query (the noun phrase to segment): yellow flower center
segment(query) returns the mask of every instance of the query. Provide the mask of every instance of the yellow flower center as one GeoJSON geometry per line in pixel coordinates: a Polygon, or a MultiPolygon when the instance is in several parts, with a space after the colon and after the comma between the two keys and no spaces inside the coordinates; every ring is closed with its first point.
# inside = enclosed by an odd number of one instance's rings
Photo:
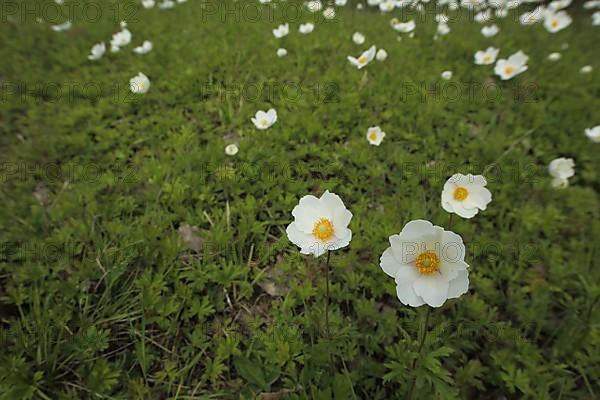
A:
{"type": "Polygon", "coordinates": [[[492,58],[491,56],[486,54],[483,58],[483,61],[486,62],[490,62],[492,58]]]}
{"type": "Polygon", "coordinates": [[[515,69],[511,66],[506,66],[504,70],[505,74],[510,75],[514,70],[515,69]]]}
{"type": "Polygon", "coordinates": [[[262,119],[260,122],[261,126],[266,127],[268,125],[268,121],[266,119],[262,119]]]}
{"type": "Polygon", "coordinates": [[[455,200],[459,201],[463,201],[468,197],[469,193],[467,189],[463,187],[459,187],[455,189],[453,196],[455,200]]]}
{"type": "Polygon", "coordinates": [[[432,251],[425,251],[417,256],[415,263],[418,271],[422,274],[427,275],[431,275],[439,270],[439,263],[440,261],[438,256],[432,251]]]}
{"type": "Polygon", "coordinates": [[[369,133],[369,138],[371,141],[375,141],[377,138],[377,133],[374,131],[373,131],[369,133]]]}
{"type": "Polygon", "coordinates": [[[359,64],[365,64],[367,60],[367,57],[365,56],[363,56],[358,59],[359,64]]]}
{"type": "Polygon", "coordinates": [[[321,218],[315,224],[312,233],[316,238],[322,241],[326,241],[332,237],[334,232],[333,223],[329,219],[321,218]]]}
{"type": "Polygon", "coordinates": [[[558,21],[556,20],[552,20],[550,24],[552,28],[556,28],[558,25],[558,21]]]}

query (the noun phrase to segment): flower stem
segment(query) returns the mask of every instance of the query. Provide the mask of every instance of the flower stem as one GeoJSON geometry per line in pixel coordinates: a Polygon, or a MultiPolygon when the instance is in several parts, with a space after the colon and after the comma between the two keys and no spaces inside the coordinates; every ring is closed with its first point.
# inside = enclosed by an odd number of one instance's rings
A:
{"type": "Polygon", "coordinates": [[[427,307],[427,311],[425,317],[423,333],[420,341],[417,354],[417,358],[414,359],[411,369],[413,376],[407,397],[407,400],[412,400],[413,393],[416,382],[416,373],[417,361],[419,361],[421,357],[421,352],[426,338],[428,333],[428,328],[429,320],[431,312],[431,307],[427,307]]]}
{"type": "Polygon", "coordinates": [[[327,339],[330,340],[331,338],[330,334],[329,317],[329,312],[330,292],[329,288],[330,260],[331,252],[329,251],[327,252],[326,271],[326,300],[325,309],[326,329],[327,339]]]}

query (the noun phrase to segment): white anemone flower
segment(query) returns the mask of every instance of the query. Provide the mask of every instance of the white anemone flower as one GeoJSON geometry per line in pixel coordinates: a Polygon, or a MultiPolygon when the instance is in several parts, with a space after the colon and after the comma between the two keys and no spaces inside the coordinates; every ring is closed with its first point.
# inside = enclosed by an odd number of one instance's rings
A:
{"type": "Polygon", "coordinates": [[[362,45],[365,41],[365,37],[362,33],[358,32],[356,32],[352,35],[352,39],[354,43],[358,45],[362,45]]]}
{"type": "Polygon", "coordinates": [[[589,0],[584,3],[583,6],[584,9],[589,9],[600,8],[600,0],[589,0]]]}
{"type": "Polygon", "coordinates": [[[356,58],[349,56],[347,58],[350,63],[355,66],[359,69],[361,69],[371,62],[374,58],[376,53],[376,46],[372,45],[369,49],[364,52],[357,58],[356,58]]]}
{"type": "Polygon", "coordinates": [[[72,25],[71,21],[69,20],[67,20],[67,21],[61,24],[51,26],[51,29],[56,32],[63,32],[71,29],[72,25]]]}
{"type": "Polygon", "coordinates": [[[555,0],[551,2],[548,6],[550,9],[556,11],[561,10],[569,6],[572,2],[572,0],[555,0]]]}
{"type": "Polygon", "coordinates": [[[396,6],[396,4],[394,0],[387,0],[379,3],[379,7],[380,11],[384,13],[393,11],[396,6]]]}
{"type": "Polygon", "coordinates": [[[312,0],[307,3],[307,7],[311,12],[315,13],[321,10],[322,8],[322,4],[320,0],[312,0]]]}
{"type": "Polygon", "coordinates": [[[336,5],[334,6],[342,7],[346,5],[347,4],[347,0],[335,0],[334,4],[336,5]]]}
{"type": "Polygon", "coordinates": [[[591,65],[585,65],[580,69],[580,73],[584,74],[588,74],[592,72],[593,68],[591,65]]]}
{"type": "Polygon", "coordinates": [[[562,56],[561,53],[557,52],[554,52],[548,55],[548,59],[551,61],[556,61],[560,60],[562,56]]]}
{"type": "Polygon", "coordinates": [[[407,33],[411,32],[415,29],[416,25],[414,20],[409,20],[411,21],[403,22],[398,22],[394,24],[393,25],[393,29],[401,33],[407,33]]]}
{"type": "Polygon", "coordinates": [[[147,9],[153,8],[155,5],[155,0],[142,0],[142,6],[147,9]]]}
{"type": "Polygon", "coordinates": [[[375,58],[379,61],[384,61],[387,59],[388,55],[387,51],[384,49],[380,49],[378,50],[377,50],[375,58]]]}
{"type": "Polygon", "coordinates": [[[489,21],[491,18],[492,14],[492,10],[489,8],[484,11],[477,13],[474,17],[475,22],[481,23],[485,23],[489,21]]]}
{"type": "Polygon", "coordinates": [[[560,11],[556,13],[552,13],[547,15],[544,21],[544,26],[550,33],[555,33],[567,27],[572,23],[572,19],[566,11],[560,11]]]}
{"type": "Polygon", "coordinates": [[[256,112],[255,117],[251,118],[251,119],[254,124],[259,130],[263,130],[267,129],[273,125],[277,120],[277,114],[275,109],[271,108],[266,112],[260,110],[256,112]]]}
{"type": "Polygon", "coordinates": [[[439,23],[437,27],[437,33],[442,36],[448,34],[450,31],[450,27],[445,23],[439,23]]]}
{"type": "Polygon", "coordinates": [[[495,36],[499,31],[499,29],[497,25],[495,24],[491,24],[493,25],[485,26],[481,29],[481,34],[487,38],[495,36]]]}
{"type": "Polygon", "coordinates": [[[284,48],[280,48],[278,49],[277,50],[276,55],[281,58],[281,57],[285,57],[288,53],[288,51],[284,48]]]}
{"type": "Polygon", "coordinates": [[[171,9],[175,6],[175,2],[171,0],[164,0],[162,3],[158,4],[158,8],[162,10],[171,9]]]}
{"type": "Polygon", "coordinates": [[[353,215],[346,207],[338,195],[326,191],[320,198],[311,195],[307,195],[301,198],[298,205],[292,211],[294,221],[287,227],[286,232],[290,241],[299,247],[302,254],[311,254],[318,257],[330,250],[335,250],[348,246],[352,237],[352,233],[348,226],[353,215]]]}
{"type": "Polygon", "coordinates": [[[142,45],[134,48],[133,50],[136,54],[140,54],[141,55],[149,53],[153,48],[153,45],[151,41],[145,40],[142,45]]]}
{"type": "Polygon", "coordinates": [[[134,93],[139,94],[143,94],[147,93],[150,87],[150,80],[146,75],[139,71],[138,75],[130,79],[130,90],[134,93]]]}
{"type": "Polygon", "coordinates": [[[600,11],[597,11],[592,14],[592,25],[595,26],[600,26],[600,11]]]}
{"type": "Polygon", "coordinates": [[[231,156],[233,156],[237,154],[239,150],[238,146],[235,144],[230,144],[225,147],[225,151],[226,155],[231,156]]]}
{"type": "Polygon", "coordinates": [[[528,56],[521,51],[519,51],[512,55],[507,59],[501,59],[497,61],[494,71],[496,75],[500,76],[501,80],[506,80],[510,79],[519,74],[526,71],[528,68],[526,64],[528,60],[528,56]]]}
{"type": "Polygon", "coordinates": [[[281,38],[289,34],[289,24],[287,23],[284,24],[280,24],[277,28],[272,30],[273,34],[275,37],[276,38],[281,38]]]}
{"type": "Polygon", "coordinates": [[[569,158],[560,157],[551,161],[548,167],[549,172],[552,177],[565,180],[575,175],[575,171],[574,170],[575,164],[573,159],[569,158]]]}
{"type": "Polygon", "coordinates": [[[99,59],[105,54],[106,50],[106,46],[104,42],[101,42],[94,45],[91,50],[91,54],[89,56],[88,54],[88,59],[94,61],[99,59]]]}
{"type": "Polygon", "coordinates": [[[335,18],[335,9],[332,7],[327,7],[323,12],[323,14],[324,18],[330,20],[334,18],[335,18]]]}
{"type": "Polygon", "coordinates": [[[302,24],[299,27],[299,32],[302,34],[306,34],[311,33],[314,29],[314,24],[309,22],[308,23],[302,24]]]}
{"type": "Polygon", "coordinates": [[[465,253],[465,247],[462,238],[452,231],[448,231],[425,220],[414,220],[406,224],[400,233],[389,237],[390,246],[385,250],[380,259],[380,266],[385,273],[395,279],[397,297],[405,305],[416,307],[426,304],[432,307],[440,307],[449,299],[457,298],[468,291],[469,282],[468,275],[468,264],[464,261],[465,253]]]}
{"type": "Polygon", "coordinates": [[[450,213],[455,213],[463,218],[472,218],[481,210],[485,210],[492,199],[491,192],[486,188],[487,180],[481,175],[464,174],[456,173],[445,182],[441,197],[441,203],[444,210],[450,213]]]}
{"type": "Polygon", "coordinates": [[[499,52],[499,49],[494,47],[488,47],[485,51],[481,50],[476,52],[474,58],[475,64],[480,65],[486,65],[493,64],[496,60],[497,56],[499,52]]]}
{"type": "Polygon", "coordinates": [[[368,141],[371,145],[379,146],[386,135],[386,133],[382,131],[380,127],[379,126],[375,126],[373,127],[369,127],[367,131],[366,137],[368,141]]]}
{"type": "Polygon", "coordinates": [[[600,143],[600,125],[598,125],[592,128],[586,128],[585,131],[585,135],[591,140],[596,143],[600,143]]]}
{"type": "Polygon", "coordinates": [[[445,80],[451,80],[453,76],[453,72],[449,70],[448,70],[441,72],[441,78],[445,80]]]}
{"type": "Polygon", "coordinates": [[[520,24],[523,25],[531,25],[535,24],[539,22],[543,19],[547,12],[545,6],[541,5],[532,10],[533,11],[523,13],[519,18],[520,24]]]}
{"type": "Polygon", "coordinates": [[[122,30],[112,35],[112,39],[110,43],[112,52],[117,52],[122,47],[126,46],[131,42],[132,36],[131,32],[127,28],[123,28],[122,30]]]}

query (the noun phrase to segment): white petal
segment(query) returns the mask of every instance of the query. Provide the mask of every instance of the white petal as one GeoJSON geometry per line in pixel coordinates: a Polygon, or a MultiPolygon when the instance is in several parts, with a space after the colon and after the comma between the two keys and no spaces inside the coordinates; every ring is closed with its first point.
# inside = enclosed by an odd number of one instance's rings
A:
{"type": "Polygon", "coordinates": [[[417,295],[423,298],[424,301],[429,305],[433,307],[440,307],[446,301],[448,293],[449,283],[443,275],[439,274],[433,274],[435,275],[427,276],[423,275],[413,283],[413,287],[417,295]]]}
{"type": "Polygon", "coordinates": [[[448,299],[456,298],[460,296],[468,291],[469,282],[468,275],[468,270],[462,270],[464,271],[459,271],[456,278],[449,282],[448,295],[448,299]]]}
{"type": "Polygon", "coordinates": [[[408,284],[406,285],[397,285],[396,290],[397,296],[401,303],[413,307],[417,307],[425,304],[425,301],[415,293],[412,285],[408,284]]]}

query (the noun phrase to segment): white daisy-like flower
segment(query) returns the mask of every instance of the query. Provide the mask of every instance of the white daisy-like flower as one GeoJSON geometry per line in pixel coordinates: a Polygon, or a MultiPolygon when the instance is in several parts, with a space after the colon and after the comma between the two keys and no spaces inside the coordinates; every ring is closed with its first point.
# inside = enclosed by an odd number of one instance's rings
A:
{"type": "Polygon", "coordinates": [[[499,8],[495,10],[495,16],[498,18],[504,18],[508,16],[508,9],[506,8],[499,8]]]}
{"type": "Polygon", "coordinates": [[[364,52],[357,58],[356,58],[349,56],[347,58],[350,63],[355,66],[359,69],[361,69],[371,62],[374,58],[376,53],[376,48],[374,45],[364,52]]]}
{"type": "Polygon", "coordinates": [[[552,177],[561,179],[565,180],[575,175],[574,169],[575,165],[574,160],[570,158],[561,157],[551,161],[548,167],[549,172],[552,177]]]}
{"type": "Polygon", "coordinates": [[[380,266],[385,273],[395,279],[397,297],[405,305],[416,307],[426,304],[432,307],[440,307],[449,299],[457,298],[466,293],[469,285],[468,272],[469,265],[464,261],[465,253],[465,247],[462,238],[452,231],[448,231],[425,220],[414,220],[405,225],[400,233],[389,237],[390,246],[385,250],[380,259],[380,266]]]}
{"type": "Polygon", "coordinates": [[[550,33],[555,33],[567,27],[572,23],[572,19],[566,11],[560,11],[556,13],[552,13],[547,15],[544,21],[544,26],[550,33]]]}
{"type": "Polygon", "coordinates": [[[311,33],[314,29],[314,24],[309,22],[308,23],[302,24],[299,27],[299,32],[302,34],[306,34],[311,33]]]}
{"type": "Polygon", "coordinates": [[[235,144],[230,144],[225,147],[225,151],[226,155],[231,156],[233,156],[237,154],[239,150],[238,146],[235,144]]]}
{"type": "Polygon", "coordinates": [[[541,5],[532,10],[533,11],[523,13],[519,18],[520,24],[523,25],[532,25],[537,23],[541,21],[545,16],[547,11],[545,6],[541,5]]]}
{"type": "Polygon", "coordinates": [[[360,11],[361,10],[363,10],[364,6],[362,3],[357,3],[356,5],[356,9],[360,11]]]}
{"type": "Polygon", "coordinates": [[[494,47],[488,47],[485,51],[481,50],[476,52],[474,58],[475,64],[480,65],[486,65],[493,64],[496,60],[497,56],[499,52],[499,49],[494,47]]]}
{"type": "Polygon", "coordinates": [[[352,35],[352,39],[354,43],[358,45],[362,45],[365,41],[365,37],[362,33],[358,32],[356,32],[352,35]]]}
{"type": "Polygon", "coordinates": [[[267,129],[273,125],[277,120],[277,114],[275,109],[271,108],[266,112],[260,110],[256,112],[255,117],[251,118],[251,119],[254,124],[259,130],[263,130],[267,129]]]}
{"type": "Polygon", "coordinates": [[[442,208],[449,213],[455,213],[463,218],[472,218],[481,210],[485,210],[487,206],[492,200],[491,192],[486,188],[487,180],[481,175],[464,174],[457,173],[448,179],[444,185],[441,197],[442,208]]]}
{"type": "Polygon", "coordinates": [[[56,32],[63,32],[71,29],[72,25],[72,21],[68,20],[64,22],[64,23],[51,26],[51,29],[56,32]]]}
{"type": "Polygon", "coordinates": [[[600,125],[598,125],[592,128],[586,128],[585,131],[585,135],[591,140],[596,143],[600,143],[600,125]]]}
{"type": "Polygon", "coordinates": [[[145,40],[141,46],[139,46],[135,47],[133,50],[136,54],[140,54],[141,55],[149,53],[153,48],[153,45],[151,41],[145,40]]]}
{"type": "Polygon", "coordinates": [[[276,39],[277,38],[281,38],[289,34],[289,24],[287,23],[284,24],[280,24],[277,28],[272,30],[272,32],[276,39]]]}
{"type": "Polygon", "coordinates": [[[310,195],[305,196],[300,199],[299,203],[291,212],[295,220],[287,227],[286,232],[290,241],[300,248],[301,254],[311,254],[318,257],[330,250],[335,250],[348,246],[352,237],[352,233],[348,226],[353,214],[347,209],[338,195],[326,191],[320,198],[310,195]]]}
{"type": "Polygon", "coordinates": [[[117,52],[122,47],[126,46],[131,42],[132,36],[131,32],[127,28],[123,28],[122,30],[114,34],[113,35],[110,43],[112,52],[117,52]]]}
{"type": "Polygon", "coordinates": [[[334,6],[342,7],[346,5],[347,4],[347,0],[335,0],[334,4],[336,5],[334,6]]]}
{"type": "Polygon", "coordinates": [[[312,0],[307,3],[307,7],[309,10],[310,11],[314,13],[319,12],[322,8],[322,4],[320,0],[312,0]]]}
{"type": "Polygon", "coordinates": [[[143,94],[147,93],[150,87],[150,81],[148,77],[140,71],[138,75],[130,79],[130,88],[131,92],[138,94],[143,94]]]}
{"type": "Polygon", "coordinates": [[[562,56],[561,53],[557,52],[554,52],[548,55],[548,59],[551,61],[556,61],[560,60],[562,56]]]}
{"type": "Polygon", "coordinates": [[[153,8],[155,5],[155,0],[142,0],[142,6],[147,9],[153,8]]]}
{"type": "Polygon", "coordinates": [[[512,55],[507,59],[501,59],[497,61],[494,71],[496,75],[500,76],[501,80],[506,80],[510,79],[519,74],[526,71],[528,68],[526,64],[528,60],[528,56],[521,51],[519,51],[512,55]]]}
{"type": "Polygon", "coordinates": [[[88,54],[88,59],[94,61],[99,59],[105,54],[106,50],[106,46],[104,42],[100,42],[100,43],[94,45],[91,50],[91,54],[89,56],[88,54]]]}
{"type": "Polygon", "coordinates": [[[449,18],[447,15],[443,14],[437,14],[435,17],[435,21],[438,23],[444,23],[444,24],[448,23],[449,19],[449,18]]]}
{"type": "Polygon", "coordinates": [[[288,53],[288,51],[284,48],[280,48],[278,49],[277,50],[276,55],[281,58],[281,57],[285,57],[288,53]]]}
{"type": "Polygon", "coordinates": [[[414,20],[409,20],[411,21],[403,22],[398,22],[394,24],[393,25],[393,29],[397,31],[397,32],[406,33],[412,32],[415,29],[416,25],[414,20]]]}
{"type": "Polygon", "coordinates": [[[164,0],[164,1],[159,4],[158,3],[158,8],[162,10],[171,9],[175,6],[175,2],[171,0],[164,0]]]}
{"type": "Polygon", "coordinates": [[[485,10],[478,13],[474,16],[474,20],[479,23],[483,23],[488,22],[491,18],[491,16],[492,10],[489,8],[485,10]]]}
{"type": "Polygon", "coordinates": [[[452,79],[453,75],[453,72],[449,70],[448,70],[441,72],[441,78],[445,80],[448,80],[452,79]]]}
{"type": "Polygon", "coordinates": [[[368,141],[371,145],[379,146],[384,138],[386,134],[383,132],[379,126],[372,126],[374,127],[369,127],[367,131],[366,137],[368,141]]]}
{"type": "Polygon", "coordinates": [[[375,58],[379,61],[384,61],[387,59],[388,55],[387,51],[384,49],[380,49],[376,51],[376,56],[375,58]]]}
{"type": "Polygon", "coordinates": [[[395,0],[387,0],[379,3],[379,7],[380,11],[384,13],[393,11],[395,9],[396,5],[395,0]]]}
{"type": "Polygon", "coordinates": [[[495,36],[499,31],[499,29],[497,25],[495,24],[491,24],[493,25],[485,26],[481,29],[481,31],[482,35],[489,38],[495,36]]]}
{"type": "Polygon", "coordinates": [[[588,74],[592,72],[593,68],[591,65],[585,65],[580,69],[580,73],[584,74],[588,74]]]}
{"type": "Polygon", "coordinates": [[[450,28],[447,24],[443,23],[439,23],[437,27],[437,33],[442,36],[447,34],[450,32],[450,28]]]}
{"type": "Polygon", "coordinates": [[[323,14],[324,18],[330,20],[334,18],[335,18],[335,9],[332,7],[327,7],[323,12],[323,14]]]}

